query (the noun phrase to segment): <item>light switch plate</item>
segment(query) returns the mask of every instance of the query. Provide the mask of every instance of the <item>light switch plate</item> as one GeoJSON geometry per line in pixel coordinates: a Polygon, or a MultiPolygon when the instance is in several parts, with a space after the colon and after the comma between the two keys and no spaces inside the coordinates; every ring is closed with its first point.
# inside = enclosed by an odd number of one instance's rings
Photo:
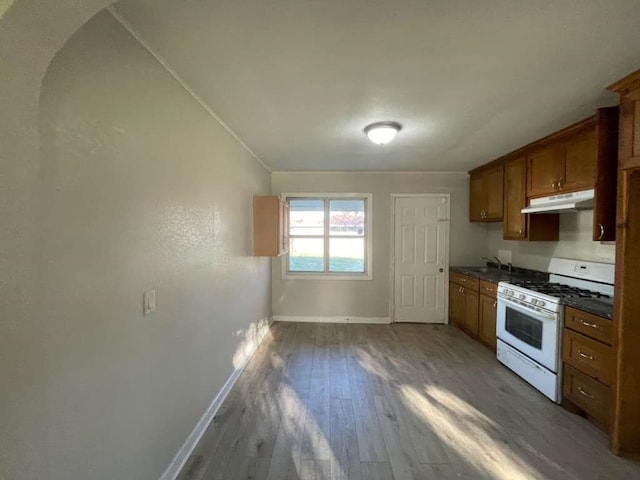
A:
{"type": "Polygon", "coordinates": [[[143,313],[145,316],[154,313],[156,309],[156,294],[155,289],[144,292],[143,297],[143,313]]]}

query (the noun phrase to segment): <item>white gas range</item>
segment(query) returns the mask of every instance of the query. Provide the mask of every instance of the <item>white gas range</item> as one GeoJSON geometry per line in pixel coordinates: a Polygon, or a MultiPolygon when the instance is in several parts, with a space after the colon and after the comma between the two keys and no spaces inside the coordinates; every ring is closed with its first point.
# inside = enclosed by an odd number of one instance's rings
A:
{"type": "Polygon", "coordinates": [[[557,258],[552,258],[549,265],[549,280],[516,281],[500,282],[498,286],[497,317],[496,329],[497,337],[497,357],[499,361],[516,373],[554,402],[560,403],[561,397],[562,366],[561,361],[561,343],[564,313],[563,300],[569,298],[597,298],[605,302],[611,302],[614,291],[614,264],[609,264],[557,258]]]}

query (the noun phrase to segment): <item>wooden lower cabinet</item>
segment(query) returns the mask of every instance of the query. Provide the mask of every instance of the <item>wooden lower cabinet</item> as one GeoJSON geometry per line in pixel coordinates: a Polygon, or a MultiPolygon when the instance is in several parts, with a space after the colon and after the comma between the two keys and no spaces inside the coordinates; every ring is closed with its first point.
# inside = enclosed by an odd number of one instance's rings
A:
{"type": "Polygon", "coordinates": [[[565,307],[565,326],[563,330],[562,349],[563,371],[563,405],[571,410],[584,415],[601,428],[607,430],[611,405],[611,388],[613,373],[613,350],[611,346],[611,320],[581,311],[570,307],[565,307]]]}
{"type": "Polygon", "coordinates": [[[479,298],[479,322],[478,335],[480,340],[488,346],[494,349],[496,348],[496,326],[497,304],[497,299],[480,293],[479,298]]]}
{"type": "Polygon", "coordinates": [[[478,314],[479,310],[479,295],[477,291],[467,289],[463,289],[464,302],[465,308],[464,322],[462,328],[470,335],[476,339],[478,336],[478,332],[479,318],[478,314]]]}
{"type": "Polygon", "coordinates": [[[464,302],[464,296],[462,292],[463,287],[453,282],[450,282],[449,291],[449,318],[451,324],[459,328],[463,325],[465,312],[464,302]]]}
{"type": "Polygon", "coordinates": [[[563,402],[569,401],[575,406],[584,412],[587,417],[591,419],[593,423],[603,429],[608,428],[608,420],[610,408],[610,397],[611,393],[610,388],[593,379],[579,370],[565,364],[563,375],[563,402]]]}
{"type": "Polygon", "coordinates": [[[449,290],[449,315],[450,323],[462,330],[473,338],[479,340],[491,348],[495,349],[496,343],[496,285],[489,282],[482,281],[456,272],[452,272],[449,290]]]}
{"type": "Polygon", "coordinates": [[[449,311],[450,323],[464,331],[475,338],[478,336],[478,292],[450,281],[449,302],[449,311]]]}

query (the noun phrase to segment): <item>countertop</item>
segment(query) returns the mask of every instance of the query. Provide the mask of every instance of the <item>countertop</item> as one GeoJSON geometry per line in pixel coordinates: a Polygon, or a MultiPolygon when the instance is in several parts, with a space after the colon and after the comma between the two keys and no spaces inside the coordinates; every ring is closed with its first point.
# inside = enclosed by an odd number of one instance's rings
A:
{"type": "Polygon", "coordinates": [[[512,272],[510,274],[507,270],[490,267],[470,267],[460,266],[458,267],[450,267],[450,271],[456,272],[496,284],[501,281],[520,280],[520,281],[533,280],[548,280],[548,273],[514,267],[512,272]]]}
{"type": "Polygon", "coordinates": [[[613,317],[613,298],[606,298],[602,299],[592,298],[569,298],[562,301],[567,306],[611,320],[613,317]]]}
{"type": "MultiPolygon", "coordinates": [[[[496,284],[501,281],[520,280],[548,280],[548,274],[543,272],[518,268],[514,267],[511,274],[507,271],[492,267],[470,267],[461,266],[457,267],[451,267],[450,271],[456,272],[496,284]]],[[[598,299],[594,298],[564,298],[562,304],[608,319],[612,319],[613,315],[613,298],[598,299]]]]}

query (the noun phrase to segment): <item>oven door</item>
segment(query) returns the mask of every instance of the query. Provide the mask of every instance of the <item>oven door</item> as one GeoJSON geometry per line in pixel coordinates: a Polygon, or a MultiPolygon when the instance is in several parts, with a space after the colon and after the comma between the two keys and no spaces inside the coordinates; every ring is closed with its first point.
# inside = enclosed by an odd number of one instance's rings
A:
{"type": "Polygon", "coordinates": [[[498,338],[553,372],[557,374],[559,363],[559,343],[561,323],[559,314],[540,309],[539,311],[516,303],[498,295],[496,334],[498,338]]]}

